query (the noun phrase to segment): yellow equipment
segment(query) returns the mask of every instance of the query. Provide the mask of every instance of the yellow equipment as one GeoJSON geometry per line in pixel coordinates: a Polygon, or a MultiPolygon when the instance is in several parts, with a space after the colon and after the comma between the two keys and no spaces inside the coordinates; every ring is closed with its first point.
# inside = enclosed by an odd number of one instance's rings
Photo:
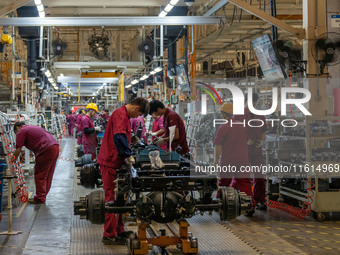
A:
{"type": "Polygon", "coordinates": [[[1,42],[2,44],[11,45],[13,43],[13,39],[12,39],[11,35],[7,34],[3,34],[1,37],[1,42]]]}
{"type": "Polygon", "coordinates": [[[91,103],[87,105],[86,108],[87,109],[92,109],[96,111],[97,112],[98,112],[98,108],[96,104],[95,103],[91,103]]]}

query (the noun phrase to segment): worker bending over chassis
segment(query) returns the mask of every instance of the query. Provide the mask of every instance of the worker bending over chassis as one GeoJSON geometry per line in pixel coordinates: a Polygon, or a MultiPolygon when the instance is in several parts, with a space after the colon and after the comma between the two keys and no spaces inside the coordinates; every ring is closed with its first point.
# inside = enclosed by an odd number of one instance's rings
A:
{"type": "Polygon", "coordinates": [[[150,101],[150,114],[153,114],[157,116],[163,116],[163,120],[164,134],[160,137],[154,142],[156,145],[161,146],[167,142],[169,146],[170,136],[169,127],[176,126],[175,130],[175,134],[173,140],[171,144],[171,150],[176,152],[177,147],[180,147],[180,154],[183,156],[188,155],[189,151],[190,151],[187,142],[185,128],[183,121],[179,115],[174,111],[165,107],[163,103],[157,100],[150,101]]]}
{"type": "MultiPolygon", "coordinates": [[[[115,199],[115,182],[117,175],[116,170],[120,168],[125,161],[130,166],[135,162],[130,148],[131,138],[131,133],[130,118],[135,118],[142,115],[146,116],[149,111],[149,105],[145,98],[137,97],[126,105],[115,110],[112,114],[108,122],[102,142],[97,162],[99,164],[103,183],[103,188],[105,192],[105,202],[114,201],[115,199]]],[[[131,233],[124,231],[124,225],[121,213],[117,215],[113,213],[105,213],[105,222],[102,242],[107,245],[120,244],[124,245],[127,239],[131,233]]]]}
{"type": "MultiPolygon", "coordinates": [[[[219,173],[220,177],[219,186],[223,186],[227,187],[231,185],[232,187],[241,192],[245,192],[247,195],[252,196],[250,173],[244,173],[240,172],[241,166],[249,166],[247,138],[247,133],[246,128],[241,125],[235,125],[233,124],[242,123],[233,118],[233,103],[224,103],[220,109],[222,118],[227,120],[233,119],[233,123],[231,126],[229,120],[228,123],[222,125],[218,128],[214,143],[216,146],[216,157],[215,162],[221,166],[221,167],[230,165],[236,167],[236,173],[223,172],[219,173]]],[[[248,212],[248,216],[251,216],[254,212],[254,207],[252,211],[248,212]]]]}
{"type": "Polygon", "coordinates": [[[81,123],[81,127],[83,132],[82,138],[83,150],[84,154],[91,154],[92,156],[92,160],[96,159],[96,149],[98,145],[97,138],[97,132],[101,132],[101,127],[94,127],[94,125],[92,119],[98,111],[98,108],[96,104],[92,103],[91,103],[87,105],[86,109],[86,113],[82,119],[81,123]]]}
{"type": "Polygon", "coordinates": [[[23,122],[16,122],[14,125],[14,131],[16,134],[16,149],[13,154],[15,158],[14,161],[16,161],[20,153],[23,146],[32,151],[35,155],[34,177],[36,189],[36,194],[33,199],[29,199],[28,202],[32,204],[40,204],[45,203],[47,195],[51,187],[53,177],[57,160],[59,155],[59,147],[57,142],[50,133],[49,133],[43,128],[36,126],[31,125],[27,125],[23,122]]]}

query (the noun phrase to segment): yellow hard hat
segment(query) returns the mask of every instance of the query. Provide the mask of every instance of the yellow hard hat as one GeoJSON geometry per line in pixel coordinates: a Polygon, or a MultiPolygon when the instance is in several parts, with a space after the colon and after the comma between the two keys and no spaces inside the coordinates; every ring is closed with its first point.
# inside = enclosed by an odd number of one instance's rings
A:
{"type": "Polygon", "coordinates": [[[11,35],[7,34],[3,34],[1,37],[1,41],[3,45],[4,44],[11,45],[13,41],[11,35]]]}
{"type": "Polygon", "coordinates": [[[98,108],[96,104],[95,103],[91,103],[87,105],[86,108],[87,109],[92,109],[96,111],[97,112],[98,112],[98,108]]]}
{"type": "Polygon", "coordinates": [[[226,113],[233,114],[233,104],[228,102],[229,103],[224,103],[221,107],[220,111],[222,112],[222,111],[226,113]]]}

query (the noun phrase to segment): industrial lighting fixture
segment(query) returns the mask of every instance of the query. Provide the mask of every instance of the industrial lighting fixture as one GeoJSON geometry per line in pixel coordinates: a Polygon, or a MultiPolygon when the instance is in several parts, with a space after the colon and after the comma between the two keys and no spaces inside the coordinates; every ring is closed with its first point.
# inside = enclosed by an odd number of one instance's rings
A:
{"type": "Polygon", "coordinates": [[[167,4],[167,5],[162,11],[159,15],[159,17],[165,17],[172,9],[178,2],[180,0],[171,0],[169,4],[167,4]]]}
{"type": "Polygon", "coordinates": [[[125,86],[125,88],[129,88],[132,87],[132,84],[128,84],[130,85],[125,86]]]}
{"type": "Polygon", "coordinates": [[[162,67],[158,67],[153,70],[156,72],[156,73],[162,71],[164,69],[162,67]]]}
{"type": "Polygon", "coordinates": [[[179,0],[171,0],[170,3],[171,5],[175,6],[177,4],[179,0]]]}
{"type": "Polygon", "coordinates": [[[156,71],[151,71],[150,74],[152,75],[156,74],[156,71]]]}
{"type": "Polygon", "coordinates": [[[44,7],[41,3],[40,5],[37,5],[38,12],[40,12],[44,11],[44,7]]]}
{"type": "Polygon", "coordinates": [[[169,4],[164,8],[164,11],[168,13],[172,10],[173,6],[169,4]]]}
{"type": "Polygon", "coordinates": [[[59,74],[61,75],[59,76],[64,77],[64,74],[62,73],[59,74]]]}
{"type": "Polygon", "coordinates": [[[133,85],[139,82],[138,81],[137,79],[134,80],[130,83],[133,85]]]}
{"type": "Polygon", "coordinates": [[[41,0],[34,0],[35,5],[37,6],[42,4],[41,0]]]}
{"type": "Polygon", "coordinates": [[[48,70],[46,71],[45,72],[45,76],[48,78],[52,77],[51,76],[51,72],[48,70]]]}
{"type": "Polygon", "coordinates": [[[148,78],[149,76],[150,75],[145,75],[141,77],[140,80],[144,80],[148,78]]]}

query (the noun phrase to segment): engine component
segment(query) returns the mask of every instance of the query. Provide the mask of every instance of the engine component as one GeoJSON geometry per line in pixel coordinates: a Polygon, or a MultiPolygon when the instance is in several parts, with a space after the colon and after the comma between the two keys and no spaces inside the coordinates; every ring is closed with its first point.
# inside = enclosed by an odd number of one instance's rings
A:
{"type": "Polygon", "coordinates": [[[76,160],[75,161],[75,166],[78,167],[85,166],[83,165],[88,164],[92,162],[92,158],[91,154],[87,154],[83,155],[80,159],[76,160]]]}
{"type": "Polygon", "coordinates": [[[81,167],[79,171],[79,175],[77,176],[80,181],[79,185],[83,186],[85,188],[93,188],[97,187],[97,188],[102,186],[102,183],[100,170],[98,164],[94,163],[90,163],[92,164],[87,164],[81,167]]]}
{"type": "Polygon", "coordinates": [[[105,200],[105,196],[103,191],[94,191],[85,197],[81,197],[79,201],[75,201],[74,204],[74,214],[76,215],[80,215],[80,218],[89,220],[91,223],[96,224],[103,224],[105,221],[105,208],[104,204],[105,200]]]}

